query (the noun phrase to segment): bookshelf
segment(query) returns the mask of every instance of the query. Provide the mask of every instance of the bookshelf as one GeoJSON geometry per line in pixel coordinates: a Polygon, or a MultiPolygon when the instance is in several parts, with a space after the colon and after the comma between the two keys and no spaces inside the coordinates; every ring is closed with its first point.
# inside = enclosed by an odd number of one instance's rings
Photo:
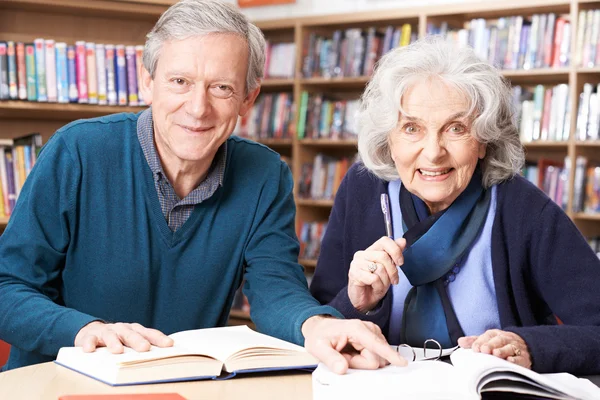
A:
{"type": "MultiPolygon", "coordinates": [[[[534,161],[543,158],[561,160],[568,155],[573,162],[580,154],[600,164],[600,141],[589,142],[576,140],[575,133],[579,96],[585,83],[600,84],[600,67],[584,68],[574,64],[578,15],[581,10],[600,9],[600,0],[510,0],[503,2],[485,2],[392,9],[388,10],[256,22],[271,43],[295,43],[295,76],[290,78],[268,78],[263,83],[261,93],[291,93],[297,109],[302,92],[330,94],[343,99],[358,98],[369,80],[368,76],[328,78],[324,77],[304,77],[302,73],[304,53],[310,34],[332,35],[335,30],[379,28],[409,24],[413,32],[422,37],[427,33],[427,24],[438,24],[446,20],[450,28],[459,28],[474,18],[496,19],[502,17],[548,13],[555,13],[569,20],[572,28],[570,52],[571,63],[567,67],[506,70],[502,73],[515,85],[552,85],[567,83],[572,101],[570,107],[570,135],[568,141],[554,142],[534,142],[526,144],[527,160],[534,161]]],[[[90,1],[68,0],[1,0],[0,5],[0,40],[32,42],[37,37],[50,38],[72,44],[77,40],[107,43],[142,44],[145,36],[159,16],[175,0],[98,0],[90,1]]],[[[17,101],[0,101],[0,138],[21,136],[34,131],[42,133],[44,141],[59,127],[75,119],[93,117],[116,112],[138,112],[142,107],[129,107],[44,103],[17,101]]],[[[257,140],[290,159],[292,172],[297,183],[301,175],[302,164],[312,161],[318,153],[336,157],[348,157],[356,153],[356,140],[300,139],[293,135],[286,139],[263,139],[257,140]]],[[[295,190],[298,220],[310,222],[327,221],[334,200],[300,198],[297,184],[295,190]]],[[[570,190],[567,212],[585,236],[600,236],[600,214],[572,213],[575,168],[571,168],[568,183],[570,190]]],[[[316,265],[315,260],[300,259],[301,263],[310,274],[316,265]]],[[[247,315],[232,314],[232,319],[243,322],[247,315]]],[[[0,233],[9,219],[0,217],[0,233]]]]}

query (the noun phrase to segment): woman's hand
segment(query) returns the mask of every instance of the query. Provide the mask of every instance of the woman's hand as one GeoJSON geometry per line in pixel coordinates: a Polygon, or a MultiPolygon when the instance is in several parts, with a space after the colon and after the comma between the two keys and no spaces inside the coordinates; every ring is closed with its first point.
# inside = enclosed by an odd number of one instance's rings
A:
{"type": "Polygon", "coordinates": [[[348,291],[349,298],[354,307],[362,313],[372,310],[385,295],[391,284],[397,284],[399,280],[397,266],[402,265],[404,260],[402,253],[406,245],[406,240],[402,238],[396,241],[387,237],[382,237],[365,250],[356,252],[351,263],[349,272],[348,291]]]}
{"type": "Polygon", "coordinates": [[[458,343],[461,348],[470,348],[475,352],[479,352],[493,355],[524,367],[530,369],[532,365],[531,357],[526,342],[517,334],[496,329],[492,329],[479,336],[470,336],[459,338],[458,343]]]}

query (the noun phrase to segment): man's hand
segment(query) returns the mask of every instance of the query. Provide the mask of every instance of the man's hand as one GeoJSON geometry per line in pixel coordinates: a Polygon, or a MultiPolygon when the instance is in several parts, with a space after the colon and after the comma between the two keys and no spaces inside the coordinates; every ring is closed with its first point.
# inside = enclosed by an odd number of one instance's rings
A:
{"type": "Polygon", "coordinates": [[[150,350],[151,345],[162,347],[169,347],[173,345],[173,340],[159,331],[154,329],[146,328],[139,324],[135,323],[122,323],[108,324],[98,321],[94,321],[83,327],[78,333],[75,339],[74,345],[83,348],[84,352],[93,352],[99,347],[107,347],[111,353],[118,354],[124,352],[124,346],[129,347],[138,352],[144,352],[150,350]]]}
{"type": "Polygon", "coordinates": [[[302,332],[305,338],[305,349],[322,362],[335,373],[344,374],[348,368],[375,369],[385,366],[389,363],[400,366],[404,366],[408,363],[395,351],[390,347],[378,326],[372,323],[358,320],[341,320],[329,317],[319,316],[313,316],[305,321],[302,327],[302,332]]]}
{"type": "Polygon", "coordinates": [[[479,336],[468,336],[459,338],[458,343],[461,348],[470,348],[475,352],[479,352],[496,356],[529,369],[532,367],[532,360],[526,342],[518,335],[514,333],[496,329],[492,329],[479,336]]]}

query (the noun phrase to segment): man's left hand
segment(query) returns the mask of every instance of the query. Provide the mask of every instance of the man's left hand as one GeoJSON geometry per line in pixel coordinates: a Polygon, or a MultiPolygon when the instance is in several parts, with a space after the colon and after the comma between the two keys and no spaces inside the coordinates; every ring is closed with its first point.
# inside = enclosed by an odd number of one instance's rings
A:
{"type": "Polygon", "coordinates": [[[530,369],[532,365],[531,357],[526,342],[518,335],[514,333],[495,329],[492,329],[479,336],[468,336],[459,338],[458,343],[461,348],[470,348],[475,352],[479,352],[493,355],[524,367],[530,369]]]}
{"type": "Polygon", "coordinates": [[[404,366],[408,363],[395,351],[390,347],[378,326],[372,323],[358,320],[340,320],[335,318],[322,316],[313,316],[305,321],[302,327],[302,332],[305,338],[305,348],[335,373],[344,374],[348,368],[375,369],[385,366],[389,363],[400,366],[404,366]]]}

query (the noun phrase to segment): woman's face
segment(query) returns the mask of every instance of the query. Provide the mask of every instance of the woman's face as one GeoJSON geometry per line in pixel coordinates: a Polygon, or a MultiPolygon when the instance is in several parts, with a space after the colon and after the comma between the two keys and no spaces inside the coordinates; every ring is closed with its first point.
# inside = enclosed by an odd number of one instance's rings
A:
{"type": "Polygon", "coordinates": [[[476,167],[478,160],[485,156],[486,148],[484,144],[478,142],[471,134],[472,116],[468,115],[469,105],[465,96],[439,80],[434,79],[420,82],[412,86],[403,96],[402,107],[407,115],[399,115],[397,127],[390,133],[390,144],[391,154],[402,182],[408,190],[424,201],[432,213],[446,209],[468,185],[476,167]]]}

